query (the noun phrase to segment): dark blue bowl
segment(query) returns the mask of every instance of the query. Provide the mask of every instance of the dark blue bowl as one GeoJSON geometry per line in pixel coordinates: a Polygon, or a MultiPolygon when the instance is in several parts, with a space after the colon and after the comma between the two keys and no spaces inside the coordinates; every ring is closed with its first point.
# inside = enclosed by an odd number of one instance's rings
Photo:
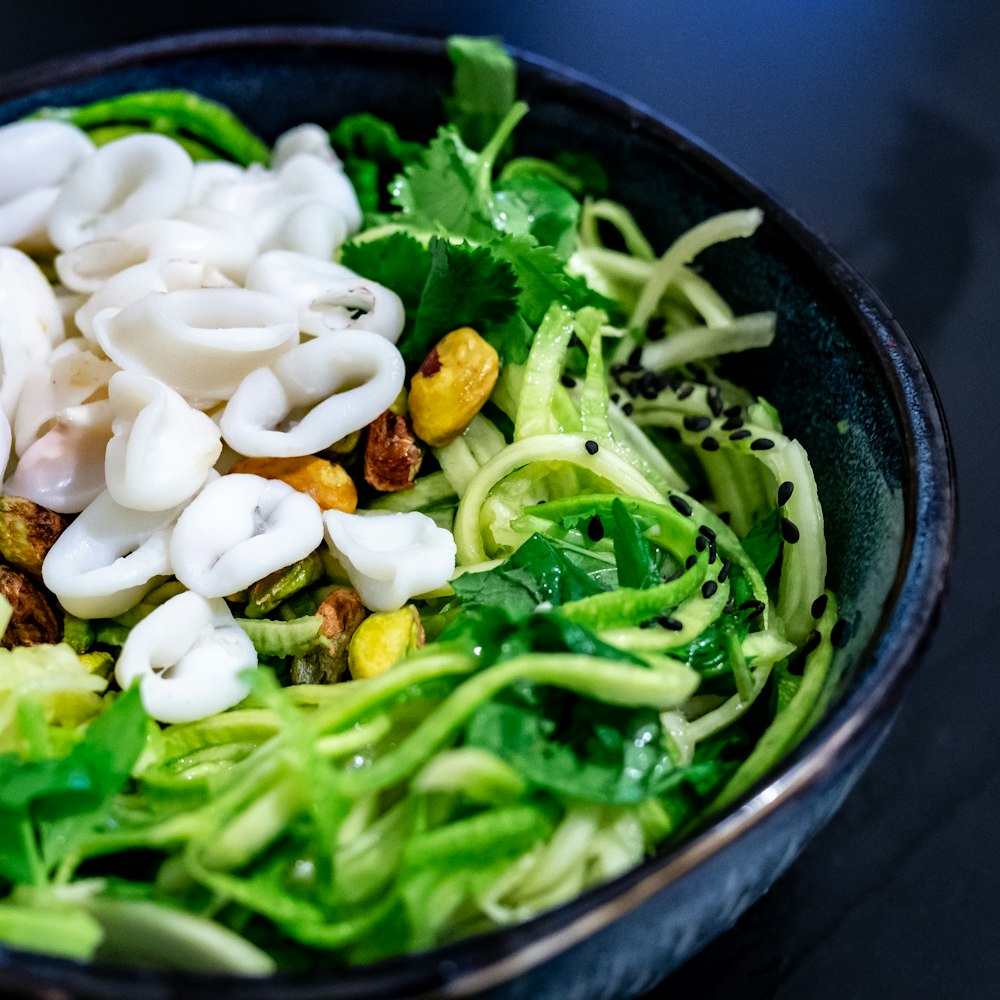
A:
{"type": "MultiPolygon", "coordinates": [[[[633,996],[653,985],[727,927],[770,885],[838,806],[887,735],[904,683],[933,627],[948,575],[955,519],[952,456],[939,401],[917,353],[879,298],[839,256],[744,176],[656,114],[546,61],[520,54],[520,92],[532,109],[517,133],[521,151],[584,150],[597,155],[609,172],[612,196],[628,205],[659,248],[682,230],[715,212],[758,204],[767,218],[757,236],[712,250],[698,260],[739,311],[779,309],[777,348],[741,355],[739,377],[777,405],[790,432],[801,439],[811,455],[827,520],[830,586],[840,597],[845,643],[838,654],[839,684],[825,718],[802,744],[752,791],[685,846],[661,853],[620,877],[526,923],[429,952],[326,975],[282,975],[263,980],[167,973],[68,962],[14,951],[0,952],[0,989],[29,997],[286,999],[407,997],[602,998],[633,996]]],[[[118,49],[18,73],[0,80],[0,122],[15,119],[45,104],[75,104],[130,90],[182,86],[227,103],[268,138],[303,120],[331,123],[348,113],[366,109],[396,121],[410,137],[428,136],[441,119],[440,97],[451,82],[443,42],[332,28],[264,29],[199,34],[118,49]]]]}

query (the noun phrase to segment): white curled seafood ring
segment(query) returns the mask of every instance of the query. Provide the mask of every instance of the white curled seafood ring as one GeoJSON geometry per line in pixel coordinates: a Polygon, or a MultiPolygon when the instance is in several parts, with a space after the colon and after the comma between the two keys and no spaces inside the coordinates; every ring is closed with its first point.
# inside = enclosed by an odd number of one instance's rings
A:
{"type": "Polygon", "coordinates": [[[9,419],[13,418],[21,391],[30,372],[46,363],[54,345],[63,340],[64,328],[62,314],[53,291],[45,277],[31,258],[19,250],[0,246],[0,408],[9,419]]]}
{"type": "Polygon", "coordinates": [[[358,515],[329,509],[323,515],[327,542],[366,606],[375,611],[399,610],[411,597],[439,588],[450,579],[455,570],[456,546],[452,533],[441,528],[428,516],[420,512],[374,514],[358,515]]]}
{"type": "Polygon", "coordinates": [[[130,135],[105,145],[80,163],[66,181],[50,210],[49,219],[49,234],[54,245],[61,250],[70,250],[92,240],[115,235],[134,223],[145,219],[170,217],[186,204],[193,178],[193,164],[189,155],[179,144],[163,136],[152,134],[130,135]]]}
{"type": "Polygon", "coordinates": [[[355,192],[326,139],[319,143],[314,132],[298,133],[294,129],[292,134],[278,140],[273,171],[254,164],[244,170],[227,164],[201,163],[196,165],[191,204],[232,212],[247,222],[256,237],[260,250],[287,249],[328,261],[345,239],[359,228],[362,216],[355,192]]]}
{"type": "Polygon", "coordinates": [[[102,618],[120,614],[138,602],[160,577],[168,576],[172,572],[168,552],[170,534],[179,512],[177,508],[160,512],[140,512],[124,508],[115,502],[108,492],[103,492],[60,535],[44,560],[42,574],[44,583],[56,596],[67,612],[82,618],[102,618]]]}
{"type": "Polygon", "coordinates": [[[272,363],[297,342],[299,333],[294,310],[276,297],[240,288],[200,288],[151,293],[120,311],[104,310],[93,318],[95,337],[106,354],[123,369],[138,371],[161,380],[198,407],[206,407],[231,396],[249,372],[272,363]]]}
{"type": "Polygon", "coordinates": [[[149,261],[182,261],[200,264],[234,282],[241,283],[257,251],[256,241],[245,222],[230,213],[204,208],[187,208],[174,217],[150,219],[134,223],[112,237],[90,241],[57,256],[55,266],[60,279],[68,288],[83,292],[96,292],[116,274],[130,267],[149,261]]]}
{"type": "Polygon", "coordinates": [[[27,498],[54,511],[62,513],[77,513],[83,510],[104,490],[104,452],[112,433],[112,411],[107,399],[99,399],[75,406],[67,406],[56,413],[49,428],[21,454],[14,472],[4,485],[5,492],[27,498]]]}
{"type": "Polygon", "coordinates": [[[96,341],[93,322],[96,315],[106,309],[119,311],[137,302],[150,293],[214,287],[232,287],[232,282],[214,268],[198,262],[157,258],[130,266],[112,276],[77,309],[74,315],[75,324],[86,339],[96,341]]]}
{"type": "Polygon", "coordinates": [[[165,723],[191,722],[228,709],[243,700],[249,692],[249,685],[243,673],[257,667],[257,657],[252,643],[236,622],[223,600],[209,600],[189,591],[175,596],[154,610],[132,628],[123,646],[116,668],[116,677],[123,690],[137,682],[144,708],[152,718],[165,723]]]}
{"type": "Polygon", "coordinates": [[[204,484],[221,452],[221,438],[218,426],[210,417],[192,407],[177,393],[156,379],[134,372],[118,371],[109,382],[109,399],[114,415],[112,426],[113,436],[107,446],[105,457],[105,477],[110,494],[122,506],[141,511],[156,511],[174,507],[192,497],[204,484]]]}
{"type": "Polygon", "coordinates": [[[405,366],[397,348],[381,336],[367,331],[354,331],[350,335],[321,337],[299,345],[280,358],[271,368],[262,368],[246,376],[231,397],[220,420],[225,443],[241,454],[258,457],[292,457],[316,453],[373,421],[392,404],[403,385],[405,366]],[[293,414],[308,409],[295,425],[281,429],[293,414]]]}
{"type": "Polygon", "coordinates": [[[187,587],[206,597],[224,597],[240,591],[274,571],[292,564],[310,554],[323,540],[323,525],[320,509],[313,499],[282,482],[244,474],[230,474],[211,482],[187,507],[179,518],[170,542],[170,559],[175,576],[187,587]]]}
{"type": "Polygon", "coordinates": [[[376,333],[395,343],[403,329],[405,316],[402,302],[396,293],[375,282],[365,279],[344,266],[289,251],[275,250],[263,254],[251,265],[246,277],[246,287],[281,297],[296,309],[302,333],[315,337],[346,330],[366,330],[376,333]]]}
{"type": "Polygon", "coordinates": [[[82,130],[62,122],[50,121],[24,121],[3,126],[0,130],[0,245],[19,245],[31,250],[49,247],[48,230],[49,213],[63,182],[79,163],[94,153],[94,145],[82,130]]]}

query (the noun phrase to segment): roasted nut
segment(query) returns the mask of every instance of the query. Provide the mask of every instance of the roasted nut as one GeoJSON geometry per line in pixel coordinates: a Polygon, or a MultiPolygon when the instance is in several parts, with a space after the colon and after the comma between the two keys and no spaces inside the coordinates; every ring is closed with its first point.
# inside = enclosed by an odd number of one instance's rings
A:
{"type": "Polygon", "coordinates": [[[500,371],[497,351],[471,328],[463,327],[448,334],[432,349],[411,382],[409,405],[414,430],[420,438],[435,447],[443,447],[460,435],[487,401],[496,383],[500,371]]]}
{"type": "Polygon", "coordinates": [[[327,641],[326,646],[320,646],[293,660],[291,671],[292,683],[299,684],[334,683],[346,672],[348,648],[353,636],[368,614],[357,592],[348,588],[340,588],[329,593],[316,611],[322,619],[321,632],[327,641]]]}
{"type": "Polygon", "coordinates": [[[374,488],[383,492],[395,492],[411,488],[422,463],[423,454],[416,442],[413,432],[406,418],[387,410],[369,425],[365,451],[364,478],[374,488]]]}
{"type": "Polygon", "coordinates": [[[418,610],[412,605],[407,605],[397,611],[373,613],[360,625],[350,642],[348,653],[348,661],[352,677],[358,679],[374,677],[386,671],[406,655],[424,644],[425,636],[418,610]]]}
{"type": "Polygon", "coordinates": [[[44,592],[26,573],[8,566],[0,566],[0,593],[11,605],[12,612],[10,621],[0,643],[5,648],[10,649],[14,647],[58,643],[61,638],[61,628],[54,612],[44,592]]]}
{"type": "Polygon", "coordinates": [[[323,566],[321,557],[315,552],[293,564],[269,574],[251,586],[249,590],[246,617],[253,619],[263,617],[284,600],[316,581],[323,575],[323,566]]]}
{"type": "Polygon", "coordinates": [[[22,497],[6,495],[0,498],[0,555],[12,565],[40,577],[42,563],[49,550],[69,522],[65,517],[22,497]]]}
{"type": "Polygon", "coordinates": [[[310,455],[300,457],[278,458],[249,458],[238,461],[231,468],[231,473],[256,475],[263,478],[281,480],[296,490],[312,497],[323,510],[334,509],[352,513],[357,507],[357,492],[354,482],[341,465],[310,455]]]}

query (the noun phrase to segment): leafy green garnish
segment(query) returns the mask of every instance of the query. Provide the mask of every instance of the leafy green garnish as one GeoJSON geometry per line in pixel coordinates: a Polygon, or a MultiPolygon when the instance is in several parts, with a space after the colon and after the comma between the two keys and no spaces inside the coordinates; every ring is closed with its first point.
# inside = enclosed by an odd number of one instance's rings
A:
{"type": "Polygon", "coordinates": [[[782,541],[780,529],[781,511],[776,508],[756,523],[742,540],[742,546],[757,568],[762,577],[766,577],[776,562],[780,553],[782,541]]]}
{"type": "Polygon", "coordinates": [[[122,695],[89,725],[83,737],[65,757],[26,761],[14,752],[0,755],[0,874],[15,882],[39,885],[79,838],[97,826],[106,816],[111,797],[122,789],[145,743],[147,721],[137,689],[132,689],[122,695]]]}
{"type": "Polygon", "coordinates": [[[615,558],[618,572],[618,583],[620,587],[646,589],[657,585],[661,582],[658,563],[653,554],[652,547],[646,538],[640,526],[620,499],[616,498],[611,506],[615,558]]]}
{"type": "Polygon", "coordinates": [[[506,53],[498,40],[455,35],[448,38],[447,51],[454,68],[454,91],[444,102],[449,119],[458,129],[464,141],[473,149],[480,149],[486,144],[514,103],[516,92],[516,68],[514,62],[506,53]]]}

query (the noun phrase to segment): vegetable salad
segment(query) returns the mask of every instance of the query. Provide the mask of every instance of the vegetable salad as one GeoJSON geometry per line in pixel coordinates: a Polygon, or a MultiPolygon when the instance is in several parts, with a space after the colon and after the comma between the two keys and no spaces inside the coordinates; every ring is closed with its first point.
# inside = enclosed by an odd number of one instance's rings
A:
{"type": "Polygon", "coordinates": [[[224,107],[185,91],[126,94],[80,108],[49,108],[0,130],[1,443],[10,454],[0,508],[4,642],[0,672],[0,943],[75,958],[249,975],[374,961],[531,918],[677,842],[752,787],[816,722],[828,694],[837,604],[827,589],[822,512],[807,455],[770,404],[734,379],[733,355],[774,341],[775,314],[738,315],[696,267],[702,249],[753,236],[763,217],[754,207],[709,218],[654,249],[595,159],[575,149],[546,160],[518,153],[515,65],[495,42],[455,37],[448,45],[456,77],[436,136],[402,138],[392,124],[366,113],[289,130],[269,147],[224,107]]]}

